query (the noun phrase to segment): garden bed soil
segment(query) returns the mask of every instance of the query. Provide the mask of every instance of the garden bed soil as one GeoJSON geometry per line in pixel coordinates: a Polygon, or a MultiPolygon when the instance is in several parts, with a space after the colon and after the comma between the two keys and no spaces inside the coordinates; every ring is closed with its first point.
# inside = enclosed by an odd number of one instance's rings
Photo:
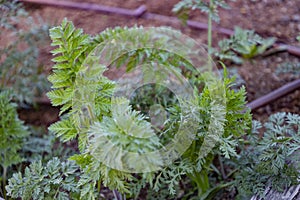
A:
{"type": "MultiPolygon", "coordinates": [[[[229,2],[231,9],[227,10],[221,9],[220,14],[221,22],[217,25],[225,28],[232,29],[237,26],[247,29],[254,29],[256,32],[264,37],[276,37],[278,42],[295,45],[299,44],[296,39],[300,31],[300,1],[270,0],[249,0],[245,1],[237,1],[229,2]]],[[[206,30],[195,30],[178,23],[177,24],[171,23],[167,24],[164,22],[153,20],[140,19],[114,15],[107,15],[89,11],[84,11],[26,4],[27,10],[34,16],[39,16],[47,23],[54,25],[59,25],[62,20],[66,17],[74,23],[76,27],[81,28],[87,33],[92,34],[96,34],[104,30],[109,27],[142,25],[146,27],[153,26],[171,26],[196,39],[199,43],[206,44],[206,30]]],[[[250,102],[299,77],[297,77],[292,74],[279,75],[274,73],[280,66],[290,62],[299,62],[299,58],[285,53],[278,53],[268,57],[258,58],[244,62],[244,64],[238,66],[238,72],[246,82],[247,96],[247,101],[250,102]]],[[[133,0],[128,0],[125,2],[122,0],[106,1],[100,0],[89,0],[85,2],[132,9],[135,9],[142,5],[146,5],[148,12],[170,16],[175,16],[171,11],[173,7],[179,0],[163,0],[159,1],[133,0]]],[[[270,114],[278,112],[287,112],[300,113],[300,91],[298,90],[263,107],[253,111],[254,118],[264,121],[270,114]]],[[[41,49],[40,62],[44,64],[46,72],[50,73],[52,64],[50,51],[52,48],[48,45],[41,49]]],[[[194,10],[191,14],[190,19],[205,23],[207,19],[206,15],[194,10]]],[[[214,32],[213,37],[213,45],[217,47],[217,42],[227,36],[214,32]]],[[[110,78],[114,78],[114,75],[118,73],[115,69],[107,73],[110,78]]],[[[75,2],[83,2],[79,0],[72,0],[75,2]]],[[[228,65],[229,68],[234,65],[228,65]]]]}

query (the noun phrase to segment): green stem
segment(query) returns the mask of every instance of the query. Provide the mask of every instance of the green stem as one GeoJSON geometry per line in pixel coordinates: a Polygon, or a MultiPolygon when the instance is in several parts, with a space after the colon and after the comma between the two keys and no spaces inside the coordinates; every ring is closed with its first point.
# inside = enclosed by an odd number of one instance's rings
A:
{"type": "Polygon", "coordinates": [[[213,0],[210,0],[209,5],[208,22],[207,40],[208,56],[208,67],[211,69],[213,65],[212,62],[211,57],[210,57],[212,53],[212,17],[213,3],[214,5],[213,0]]]}
{"type": "Polygon", "coordinates": [[[102,181],[98,180],[97,185],[97,190],[99,194],[101,190],[101,182],[102,181]]]}
{"type": "Polygon", "coordinates": [[[209,182],[207,170],[203,169],[203,170],[199,172],[195,172],[192,174],[188,175],[191,179],[193,181],[196,183],[198,192],[198,197],[202,196],[207,190],[208,192],[209,186],[209,182]]]}
{"type": "Polygon", "coordinates": [[[209,5],[209,11],[210,9],[208,16],[208,39],[207,37],[208,41],[208,51],[209,55],[211,54],[212,42],[212,16],[213,4],[213,0],[210,0],[209,5]]]}
{"type": "Polygon", "coordinates": [[[54,197],[55,198],[57,198],[58,194],[60,190],[60,188],[59,186],[56,190],[54,197]]]}
{"type": "Polygon", "coordinates": [[[200,197],[200,200],[209,200],[214,199],[219,191],[234,184],[234,181],[226,183],[222,184],[219,184],[216,186],[208,190],[205,194],[200,197]]]}

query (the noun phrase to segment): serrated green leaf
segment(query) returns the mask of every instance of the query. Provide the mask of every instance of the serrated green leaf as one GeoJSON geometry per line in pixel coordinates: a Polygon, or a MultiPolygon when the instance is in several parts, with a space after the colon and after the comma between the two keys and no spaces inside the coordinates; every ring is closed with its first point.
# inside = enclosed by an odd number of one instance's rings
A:
{"type": "Polygon", "coordinates": [[[64,141],[65,142],[73,139],[76,138],[77,134],[78,134],[76,129],[74,126],[73,122],[71,118],[66,118],[68,119],[64,119],[53,124],[48,128],[49,130],[50,131],[58,137],[61,137],[62,141],[64,141]]]}
{"type": "Polygon", "coordinates": [[[51,28],[49,31],[49,34],[52,40],[58,39],[62,37],[61,29],[57,27],[53,27],[55,28],[51,28]]]}
{"type": "Polygon", "coordinates": [[[69,58],[67,56],[61,55],[63,56],[58,56],[52,59],[53,62],[64,62],[69,61],[69,58]]]}
{"type": "Polygon", "coordinates": [[[56,106],[63,105],[72,100],[73,95],[73,91],[72,88],[68,88],[64,89],[59,89],[53,90],[47,93],[48,98],[49,98],[52,104],[52,105],[56,106]]]}
{"type": "Polygon", "coordinates": [[[49,45],[54,46],[60,46],[64,44],[64,42],[60,40],[54,40],[56,41],[51,41],[53,42],[49,45]]]}
{"type": "Polygon", "coordinates": [[[55,49],[51,51],[50,51],[53,55],[62,54],[66,52],[66,50],[64,48],[60,47],[55,49]]]}

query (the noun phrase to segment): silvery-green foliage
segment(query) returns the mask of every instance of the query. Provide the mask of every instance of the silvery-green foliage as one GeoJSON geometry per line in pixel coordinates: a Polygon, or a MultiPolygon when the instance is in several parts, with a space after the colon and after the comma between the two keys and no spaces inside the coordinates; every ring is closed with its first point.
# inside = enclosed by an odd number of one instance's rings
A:
{"type": "Polygon", "coordinates": [[[16,198],[20,197],[24,200],[44,200],[57,199],[64,200],[75,199],[79,199],[79,189],[77,186],[77,179],[79,175],[79,168],[75,163],[71,161],[62,162],[57,158],[55,157],[48,162],[44,167],[40,161],[33,162],[28,168],[27,166],[23,175],[19,172],[14,174],[10,180],[9,178],[9,183],[6,187],[7,192],[10,197],[16,198]]]}
{"type": "Polygon", "coordinates": [[[238,161],[237,165],[240,171],[236,174],[236,185],[239,191],[241,197],[249,196],[249,197],[255,194],[262,195],[266,187],[270,185],[273,190],[282,191],[292,185],[299,184],[300,172],[299,174],[300,166],[300,116],[296,114],[286,113],[277,113],[270,116],[267,122],[263,124],[256,121],[253,122],[252,134],[247,137],[249,146],[244,146],[240,158],[236,161],[238,161]],[[259,135],[263,132],[262,136],[259,135]]]}
{"type": "Polygon", "coordinates": [[[24,159],[24,164],[29,163],[31,163],[35,161],[42,161],[42,163],[48,162],[50,160],[54,157],[58,157],[62,160],[66,159],[77,152],[76,149],[69,147],[73,144],[70,144],[67,146],[61,142],[52,134],[48,132],[47,131],[46,127],[42,127],[28,126],[28,127],[30,134],[24,140],[24,144],[20,154],[24,159]]]}

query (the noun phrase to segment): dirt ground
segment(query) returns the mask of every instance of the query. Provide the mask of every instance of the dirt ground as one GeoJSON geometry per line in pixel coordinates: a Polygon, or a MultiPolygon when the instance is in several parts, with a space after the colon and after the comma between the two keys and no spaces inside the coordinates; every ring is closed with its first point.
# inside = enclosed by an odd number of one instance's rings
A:
{"type": "MultiPolygon", "coordinates": [[[[294,45],[299,45],[296,39],[300,31],[300,1],[274,0],[238,0],[236,1],[228,1],[231,8],[228,10],[221,9],[219,13],[221,18],[220,23],[215,25],[226,28],[231,29],[237,26],[247,29],[252,29],[264,37],[277,37],[277,42],[294,45]]],[[[74,10],[50,7],[46,6],[36,6],[28,5],[27,8],[31,14],[41,16],[44,21],[52,25],[58,25],[65,17],[72,21],[76,27],[82,28],[86,33],[93,34],[99,33],[108,27],[141,25],[144,26],[171,26],[194,38],[201,43],[206,44],[206,31],[192,29],[181,24],[167,24],[160,21],[131,18],[121,16],[100,14],[95,12],[74,10]]],[[[257,58],[238,66],[239,73],[246,82],[247,96],[248,102],[268,93],[298,77],[291,75],[277,75],[275,72],[279,66],[284,65],[289,62],[299,62],[299,58],[292,56],[287,53],[280,53],[264,58],[257,58]]],[[[89,0],[85,2],[125,8],[134,9],[142,5],[146,5],[148,12],[170,16],[174,16],[171,9],[179,0],[162,0],[158,1],[152,0],[114,0],[110,1],[98,0],[89,0]]],[[[300,113],[300,91],[298,90],[261,108],[253,111],[254,118],[265,120],[269,114],[281,111],[300,113]]],[[[51,69],[51,60],[50,47],[42,48],[41,59],[47,69],[51,69]]],[[[194,10],[191,14],[190,19],[201,22],[207,22],[206,15],[194,10]]],[[[213,45],[216,46],[218,41],[225,36],[215,32],[213,35],[213,45]]],[[[76,2],[83,2],[79,0],[72,0],[76,2]]]]}

